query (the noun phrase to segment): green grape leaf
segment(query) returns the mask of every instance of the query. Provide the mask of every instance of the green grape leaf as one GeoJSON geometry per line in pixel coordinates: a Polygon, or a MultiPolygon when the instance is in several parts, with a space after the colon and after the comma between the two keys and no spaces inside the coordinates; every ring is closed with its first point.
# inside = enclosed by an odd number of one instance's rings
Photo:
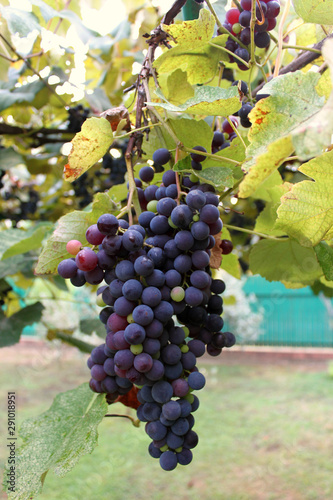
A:
{"type": "MultiPolygon", "coordinates": [[[[212,141],[213,137],[213,133],[211,127],[203,120],[197,120],[182,118],[180,119],[174,119],[168,121],[169,126],[170,125],[178,139],[185,147],[192,148],[199,145],[205,147],[207,151],[210,151],[212,141]]],[[[172,148],[176,147],[172,141],[172,148]]]]}
{"type": "Polygon", "coordinates": [[[293,3],[296,13],[306,22],[327,25],[333,25],[333,11],[331,2],[324,0],[293,0],[293,3]]]}
{"type": "Polygon", "coordinates": [[[94,332],[98,335],[104,339],[105,339],[105,325],[97,318],[95,319],[84,319],[80,321],[80,331],[85,334],[90,335],[94,332]]]}
{"type": "Polygon", "coordinates": [[[281,241],[265,239],[260,241],[253,246],[250,253],[250,270],[255,274],[259,274],[269,281],[281,281],[288,288],[300,288],[310,285],[323,274],[323,272],[318,262],[313,248],[307,248],[300,245],[297,241],[290,239],[281,239],[281,241]]]}
{"type": "Polygon", "coordinates": [[[40,321],[42,316],[42,312],[44,308],[42,304],[38,302],[23,308],[9,317],[6,317],[1,309],[0,312],[0,347],[4,347],[13,345],[19,342],[22,331],[24,327],[40,321]]]}
{"type": "Polygon", "coordinates": [[[117,184],[113,186],[109,189],[108,193],[112,200],[116,202],[120,202],[126,199],[128,193],[127,182],[125,182],[121,184],[117,184]]]}
{"type": "Polygon", "coordinates": [[[195,175],[202,181],[212,185],[217,188],[218,191],[222,191],[224,187],[229,187],[229,188],[233,187],[234,183],[233,173],[232,169],[225,167],[219,166],[214,167],[210,167],[205,169],[201,171],[195,171],[195,175]]]}
{"type": "Polygon", "coordinates": [[[191,159],[190,155],[188,155],[184,158],[183,158],[177,162],[174,166],[173,170],[176,172],[181,172],[192,173],[193,171],[192,167],[191,166],[191,159]]]}
{"type": "Polygon", "coordinates": [[[2,111],[17,103],[32,102],[38,93],[45,87],[44,83],[38,80],[16,88],[12,89],[0,89],[0,111],[2,111]]]}
{"type": "MultiPolygon", "coordinates": [[[[221,269],[225,270],[227,273],[234,277],[238,279],[241,279],[241,270],[238,258],[236,254],[232,253],[225,255],[222,254],[222,258],[221,269]]],[[[229,232],[227,228],[223,227],[221,233],[221,240],[225,239],[229,240],[233,240],[232,239],[229,232]]]]}
{"type": "Polygon", "coordinates": [[[57,223],[55,231],[47,241],[45,246],[38,260],[37,266],[35,270],[35,275],[54,274],[57,272],[57,266],[63,259],[71,257],[66,250],[66,246],[67,242],[73,239],[80,241],[83,245],[87,245],[85,234],[88,227],[96,222],[100,215],[114,211],[114,204],[106,193],[98,193],[95,197],[91,212],[81,211],[75,211],[62,216],[57,223]]]}
{"type": "MultiPolygon", "coordinates": [[[[166,103],[159,103],[153,102],[147,103],[151,106],[160,107],[172,112],[184,112],[201,115],[222,116],[228,116],[239,110],[241,106],[239,99],[239,93],[236,86],[230,87],[227,89],[209,86],[197,86],[195,89],[194,97],[190,98],[183,104],[177,106],[168,102],[166,103]]],[[[164,98],[158,90],[156,93],[162,100],[164,98]]]]}
{"type": "Polygon", "coordinates": [[[0,169],[4,169],[7,170],[11,168],[15,167],[19,164],[23,164],[26,162],[25,161],[22,155],[17,152],[11,147],[10,148],[6,148],[0,149],[0,169]]]}
{"type": "Polygon", "coordinates": [[[45,22],[47,22],[54,18],[59,16],[59,12],[48,5],[42,0],[30,0],[31,4],[37,6],[40,10],[40,12],[45,22]]]}
{"type": "Polygon", "coordinates": [[[162,25],[164,30],[175,40],[176,45],[170,49],[167,50],[155,60],[154,65],[159,74],[167,73],[170,74],[178,69],[187,72],[189,84],[200,84],[210,81],[215,75],[219,61],[228,60],[228,55],[218,47],[223,47],[229,35],[220,35],[212,39],[214,32],[215,20],[208,10],[201,9],[199,18],[192,21],[186,21],[180,24],[166,25],[162,25]],[[212,43],[217,46],[211,46],[212,43]]]}
{"type": "Polygon", "coordinates": [[[324,273],[326,279],[333,282],[333,248],[329,246],[326,242],[321,242],[313,248],[315,252],[319,263],[324,273]]]}
{"type": "Polygon", "coordinates": [[[168,101],[172,104],[176,105],[180,105],[189,99],[193,97],[195,92],[193,87],[189,83],[187,79],[187,73],[181,70],[182,69],[178,69],[171,74],[167,76],[167,92],[166,97],[168,101]]]}
{"type": "Polygon", "coordinates": [[[277,210],[281,203],[281,197],[289,190],[288,183],[273,187],[267,190],[267,193],[270,199],[266,204],[264,209],[257,218],[254,230],[259,233],[269,234],[275,236],[281,236],[286,234],[285,231],[280,230],[275,227],[277,216],[277,210]]]}
{"type": "MultiPolygon", "coordinates": [[[[299,125],[292,133],[292,138],[296,154],[303,160],[309,159],[316,155],[320,154],[324,149],[330,145],[333,132],[333,90],[331,86],[331,93],[327,101],[321,110],[304,122],[299,125]]],[[[330,69],[331,76],[333,76],[333,40],[329,39],[323,44],[322,53],[330,69]]]]}
{"type": "Polygon", "coordinates": [[[13,8],[8,6],[6,7],[1,7],[1,12],[4,18],[7,22],[8,28],[12,35],[19,34],[20,37],[24,37],[28,36],[31,32],[35,30],[40,31],[41,27],[37,16],[31,12],[28,12],[24,10],[13,8]]]}
{"type": "Polygon", "coordinates": [[[65,180],[71,182],[78,178],[104,156],[104,155],[110,147],[113,141],[113,133],[109,121],[105,118],[99,118],[93,117],[87,119],[83,124],[80,132],[76,134],[72,141],[72,150],[68,157],[68,164],[65,165],[64,174],[65,180]]]}
{"type": "MultiPolygon", "coordinates": [[[[192,148],[199,145],[205,147],[207,151],[210,151],[213,137],[213,132],[208,123],[203,120],[195,120],[183,117],[178,119],[168,119],[166,123],[169,125],[178,139],[185,147],[192,148]]],[[[175,149],[176,145],[174,141],[169,134],[165,131],[163,127],[156,127],[150,131],[148,142],[145,137],[144,139],[142,147],[144,153],[143,158],[144,161],[151,159],[154,152],[157,148],[165,147],[170,150],[175,149]]]]}
{"type": "Polygon", "coordinates": [[[225,167],[220,166],[210,167],[206,169],[199,171],[193,170],[191,166],[191,159],[190,154],[184,158],[180,160],[176,163],[174,167],[174,171],[178,172],[182,172],[193,173],[202,181],[210,184],[217,188],[217,190],[222,191],[224,187],[232,187],[234,183],[233,173],[232,169],[225,167]]]}
{"type": "Polygon", "coordinates": [[[40,493],[46,476],[49,470],[53,470],[57,476],[62,477],[73,468],[82,456],[92,453],[97,444],[98,437],[97,428],[107,411],[107,405],[104,394],[94,395],[86,383],[74,389],[57,395],[49,409],[38,417],[31,418],[23,422],[20,431],[20,436],[24,443],[17,450],[16,474],[21,479],[17,482],[15,492],[10,492],[9,485],[5,479],[5,487],[8,493],[9,500],[29,500],[40,493]]]}
{"type": "Polygon", "coordinates": [[[0,278],[8,276],[14,275],[20,271],[25,272],[30,272],[35,262],[35,256],[31,254],[26,254],[24,255],[20,254],[2,261],[0,259],[0,278]]]}
{"type": "Polygon", "coordinates": [[[2,254],[1,260],[3,260],[13,256],[26,253],[32,250],[38,249],[47,233],[50,232],[53,227],[53,223],[41,223],[26,231],[19,229],[10,229],[0,232],[0,257],[2,254]]]}
{"type": "Polygon", "coordinates": [[[333,237],[333,200],[332,196],[333,186],[333,173],[332,169],[333,161],[333,151],[330,151],[302,165],[298,170],[315,181],[305,180],[296,184],[290,185],[290,190],[282,197],[281,204],[278,210],[278,219],[275,228],[282,229],[290,236],[298,240],[301,245],[306,246],[312,246],[316,245],[323,239],[329,239],[333,237]]]}

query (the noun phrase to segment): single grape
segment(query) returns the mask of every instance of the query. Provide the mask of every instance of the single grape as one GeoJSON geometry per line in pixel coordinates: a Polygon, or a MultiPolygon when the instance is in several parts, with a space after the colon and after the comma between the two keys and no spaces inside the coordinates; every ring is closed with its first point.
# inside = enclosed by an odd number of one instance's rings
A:
{"type": "Polygon", "coordinates": [[[144,166],[146,167],[142,167],[139,172],[139,176],[142,181],[146,183],[148,183],[152,181],[154,177],[154,170],[153,168],[149,166],[144,166]]]}
{"type": "MultiPolygon", "coordinates": [[[[76,274],[77,276],[78,267],[75,261],[70,258],[71,259],[66,259],[60,262],[57,269],[58,274],[63,278],[67,279],[71,278],[75,278],[76,274]]],[[[95,256],[94,252],[93,253],[95,256]]]]}
{"type": "Polygon", "coordinates": [[[76,240],[70,240],[66,245],[66,249],[68,253],[75,256],[80,250],[82,246],[82,244],[80,241],[76,240]]]}
{"type": "Polygon", "coordinates": [[[115,235],[117,232],[119,225],[118,219],[113,215],[111,214],[104,214],[98,218],[97,225],[98,229],[102,234],[107,235],[115,235]]]}
{"type": "MultiPolygon", "coordinates": [[[[160,465],[163,470],[170,471],[176,468],[177,464],[177,455],[173,452],[169,450],[162,453],[159,459],[160,465]]],[[[197,1],[199,0],[195,0],[199,3],[202,3],[197,1]]]]}
{"type": "Polygon", "coordinates": [[[270,44],[270,37],[268,33],[266,32],[262,32],[260,33],[256,33],[254,37],[255,45],[260,48],[267,48],[270,44]]]}
{"type": "MultiPolygon", "coordinates": [[[[206,158],[206,156],[201,155],[198,153],[191,153],[190,155],[193,161],[197,162],[198,163],[203,162],[206,158]]],[[[200,146],[196,146],[191,149],[193,149],[197,151],[207,153],[207,151],[204,147],[200,146]]]]}
{"type": "Polygon", "coordinates": [[[159,165],[164,165],[170,161],[171,157],[170,152],[165,148],[159,148],[161,149],[157,149],[153,154],[152,158],[154,162],[155,163],[159,165]]]}
{"type": "Polygon", "coordinates": [[[240,14],[239,18],[239,22],[242,27],[248,27],[250,26],[251,16],[251,12],[246,10],[245,10],[240,14]]]}
{"type": "Polygon", "coordinates": [[[226,255],[231,253],[231,252],[233,249],[233,245],[231,241],[226,239],[223,239],[220,244],[220,248],[222,249],[222,254],[226,255]]]}
{"type": "Polygon", "coordinates": [[[129,229],[123,234],[122,239],[122,244],[126,250],[130,251],[134,251],[138,250],[142,248],[143,242],[143,237],[141,233],[135,230],[129,229]]]}
{"type": "MultiPolygon", "coordinates": [[[[229,123],[228,120],[224,120],[222,124],[222,129],[224,133],[229,134],[233,133],[234,131],[232,127],[229,123]]],[[[230,116],[229,119],[231,120],[235,127],[239,126],[238,125],[238,122],[236,118],[232,116],[230,116]]]]}
{"type": "Polygon", "coordinates": [[[195,390],[199,390],[203,388],[205,385],[206,381],[204,375],[199,372],[191,372],[188,378],[188,383],[191,388],[195,390]]]}
{"type": "Polygon", "coordinates": [[[272,19],[276,18],[279,15],[280,11],[280,5],[277,1],[271,0],[266,3],[267,8],[266,17],[268,19],[272,19]]]}
{"type": "Polygon", "coordinates": [[[86,238],[87,242],[93,245],[100,245],[104,239],[105,235],[100,232],[97,226],[97,224],[93,224],[87,229],[86,234],[86,238]]]}
{"type": "Polygon", "coordinates": [[[78,268],[79,269],[83,271],[89,271],[94,270],[98,263],[98,259],[97,256],[95,252],[89,248],[84,248],[76,255],[75,262],[78,268]]]}
{"type": "Polygon", "coordinates": [[[239,22],[240,13],[238,9],[236,8],[230,8],[226,13],[225,20],[231,25],[232,25],[239,22]]]}

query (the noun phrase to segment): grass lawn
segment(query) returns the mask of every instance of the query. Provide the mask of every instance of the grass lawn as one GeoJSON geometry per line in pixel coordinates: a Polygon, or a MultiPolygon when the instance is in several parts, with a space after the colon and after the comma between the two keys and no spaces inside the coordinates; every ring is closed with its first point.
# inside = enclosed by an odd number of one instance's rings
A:
{"type": "MultiPolygon", "coordinates": [[[[126,419],[105,419],[99,429],[99,445],[92,454],[82,458],[77,466],[63,478],[59,478],[51,472],[47,475],[43,491],[39,498],[43,500],[133,500],[166,500],[173,498],[184,500],[333,500],[333,379],[328,376],[325,363],[314,365],[308,362],[283,364],[223,364],[223,355],[218,365],[204,360],[199,364],[207,379],[207,386],[198,394],[201,404],[195,415],[196,421],[195,429],[199,435],[199,444],[194,450],[194,459],[190,465],[170,472],[162,471],[157,462],[146,453],[149,442],[142,425],[138,430],[126,419]]],[[[0,385],[3,396],[0,407],[1,415],[5,418],[6,392],[14,389],[18,395],[18,423],[28,417],[37,415],[48,408],[56,394],[76,387],[87,379],[84,356],[72,355],[69,349],[49,349],[40,354],[36,352],[24,357],[21,348],[12,347],[18,358],[0,355],[0,385]]],[[[127,408],[113,404],[112,413],[127,413],[127,408]]],[[[1,435],[6,436],[5,419],[1,418],[1,435]]],[[[6,459],[6,451],[3,445],[0,451],[1,463],[6,459]]]]}

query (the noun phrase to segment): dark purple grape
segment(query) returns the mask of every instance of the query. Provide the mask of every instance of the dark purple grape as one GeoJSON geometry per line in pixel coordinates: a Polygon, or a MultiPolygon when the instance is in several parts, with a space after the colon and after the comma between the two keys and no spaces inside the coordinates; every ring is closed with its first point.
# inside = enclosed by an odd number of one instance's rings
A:
{"type": "Polygon", "coordinates": [[[165,148],[159,148],[161,149],[157,149],[153,154],[152,158],[154,162],[155,163],[159,165],[164,165],[170,161],[171,157],[170,152],[165,148]]]}
{"type": "Polygon", "coordinates": [[[104,214],[98,218],[97,225],[98,229],[102,234],[107,235],[115,235],[117,232],[119,225],[118,219],[113,215],[111,214],[104,214]]]}
{"type": "Polygon", "coordinates": [[[78,253],[75,258],[75,262],[78,268],[82,271],[89,271],[94,270],[98,263],[98,259],[97,256],[95,252],[89,248],[85,248],[78,252],[78,253]]]}
{"type": "Polygon", "coordinates": [[[146,167],[142,167],[139,172],[139,176],[142,181],[146,183],[148,183],[152,181],[154,177],[154,170],[153,168],[149,166],[144,166],[146,167]]]}
{"type": "MultiPolygon", "coordinates": [[[[74,260],[70,259],[66,259],[59,263],[57,270],[58,274],[63,278],[66,279],[73,278],[77,275],[78,267],[75,260],[74,260]]],[[[97,261],[95,265],[94,267],[96,267],[97,261]]],[[[93,254],[95,255],[94,251],[93,254]]]]}
{"type": "Polygon", "coordinates": [[[270,37],[268,33],[266,32],[262,32],[260,33],[256,33],[254,37],[254,39],[255,43],[258,48],[267,48],[270,44],[270,37]]]}
{"type": "MultiPolygon", "coordinates": [[[[198,153],[191,153],[190,155],[193,161],[198,162],[198,163],[203,162],[206,158],[206,156],[201,155],[198,153]]],[[[207,151],[204,147],[200,146],[196,146],[191,149],[193,149],[197,151],[207,153],[207,151]]]]}

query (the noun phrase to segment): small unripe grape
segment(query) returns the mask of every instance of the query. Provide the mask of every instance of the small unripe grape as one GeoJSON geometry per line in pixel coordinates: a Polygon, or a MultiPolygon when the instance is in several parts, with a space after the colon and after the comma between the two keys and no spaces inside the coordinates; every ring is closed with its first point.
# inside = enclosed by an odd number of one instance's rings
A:
{"type": "Polygon", "coordinates": [[[242,28],[240,24],[239,23],[235,23],[232,27],[232,31],[236,34],[239,34],[241,32],[242,28]]]}
{"type": "Polygon", "coordinates": [[[106,305],[103,300],[102,298],[102,294],[101,294],[97,296],[96,301],[97,306],[101,307],[105,307],[106,305]]]}
{"type": "Polygon", "coordinates": [[[141,354],[143,351],[143,345],[141,344],[137,344],[139,345],[131,345],[130,348],[131,352],[136,355],[141,354]]]}
{"type": "Polygon", "coordinates": [[[82,244],[80,241],[76,240],[70,240],[66,245],[66,251],[72,255],[77,255],[77,253],[81,250],[82,246],[82,244]]]}
{"type": "Polygon", "coordinates": [[[174,300],[176,302],[180,302],[184,299],[185,295],[185,292],[182,287],[178,286],[176,287],[175,287],[171,290],[171,294],[170,295],[173,301],[174,300]]]}
{"type": "Polygon", "coordinates": [[[154,200],[150,201],[147,205],[147,211],[153,212],[157,212],[157,206],[158,200],[154,200]]]}

